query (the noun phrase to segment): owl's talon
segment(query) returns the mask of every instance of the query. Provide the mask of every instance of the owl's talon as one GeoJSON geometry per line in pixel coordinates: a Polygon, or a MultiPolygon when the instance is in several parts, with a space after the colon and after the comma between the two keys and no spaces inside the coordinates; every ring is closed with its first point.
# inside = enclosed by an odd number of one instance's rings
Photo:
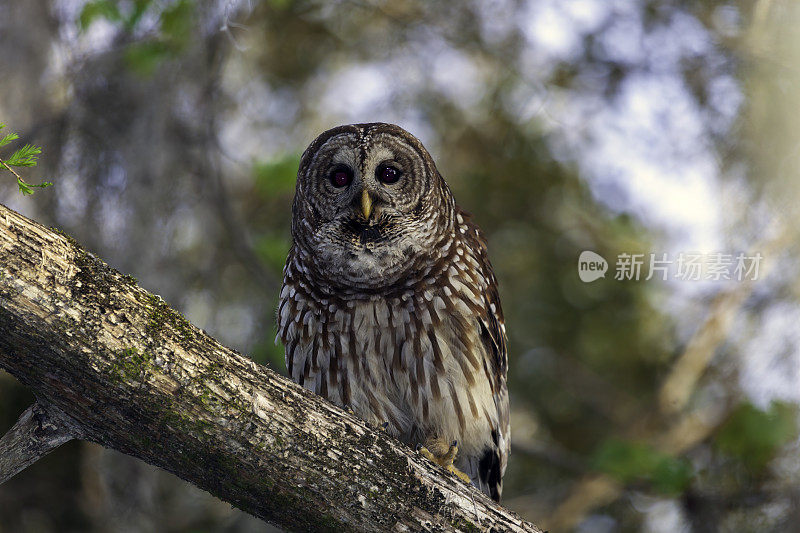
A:
{"type": "Polygon", "coordinates": [[[416,449],[420,454],[446,470],[454,474],[462,480],[468,483],[472,482],[466,474],[455,467],[453,463],[458,452],[457,441],[453,441],[449,447],[440,439],[429,439],[425,446],[418,442],[416,449]],[[432,448],[435,452],[431,452],[428,447],[432,448]]]}
{"type": "Polygon", "coordinates": [[[422,456],[435,463],[440,464],[436,456],[432,453],[424,446],[418,445],[419,446],[417,450],[422,456]]]}
{"type": "Polygon", "coordinates": [[[451,464],[447,469],[449,471],[455,475],[460,479],[465,482],[469,484],[472,482],[469,476],[451,464]]]}

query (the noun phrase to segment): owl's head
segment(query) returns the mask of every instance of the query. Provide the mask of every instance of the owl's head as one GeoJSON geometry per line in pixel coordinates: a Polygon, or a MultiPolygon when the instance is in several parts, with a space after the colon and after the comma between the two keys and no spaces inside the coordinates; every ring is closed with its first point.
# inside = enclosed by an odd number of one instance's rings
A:
{"type": "Polygon", "coordinates": [[[340,126],[324,132],[311,143],[301,158],[293,207],[292,233],[296,253],[305,266],[312,268],[330,285],[369,289],[384,287],[401,279],[413,269],[423,268],[439,258],[441,246],[452,238],[454,202],[448,187],[438,172],[430,155],[418,139],[398,126],[384,123],[371,123],[340,126]]]}

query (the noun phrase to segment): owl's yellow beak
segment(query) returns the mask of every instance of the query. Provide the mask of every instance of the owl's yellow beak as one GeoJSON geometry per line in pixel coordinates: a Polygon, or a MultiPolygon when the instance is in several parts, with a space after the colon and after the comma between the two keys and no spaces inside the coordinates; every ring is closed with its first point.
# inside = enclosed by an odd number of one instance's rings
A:
{"type": "Polygon", "coordinates": [[[369,220],[372,211],[373,205],[372,200],[367,190],[363,188],[361,199],[361,207],[365,220],[369,220]]]}

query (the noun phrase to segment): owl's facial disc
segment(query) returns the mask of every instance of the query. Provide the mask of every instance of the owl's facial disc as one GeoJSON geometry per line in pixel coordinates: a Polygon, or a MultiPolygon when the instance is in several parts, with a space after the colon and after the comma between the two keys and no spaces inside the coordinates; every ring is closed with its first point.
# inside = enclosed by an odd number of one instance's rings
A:
{"type": "Polygon", "coordinates": [[[309,148],[303,158],[298,176],[298,193],[295,199],[293,234],[297,245],[316,261],[326,263],[325,272],[338,275],[343,284],[379,287],[400,278],[427,256],[434,260],[436,246],[451,223],[443,210],[451,207],[451,202],[441,196],[450,192],[442,184],[429,155],[418,141],[405,131],[395,126],[379,124],[340,127],[323,134],[309,148]]]}

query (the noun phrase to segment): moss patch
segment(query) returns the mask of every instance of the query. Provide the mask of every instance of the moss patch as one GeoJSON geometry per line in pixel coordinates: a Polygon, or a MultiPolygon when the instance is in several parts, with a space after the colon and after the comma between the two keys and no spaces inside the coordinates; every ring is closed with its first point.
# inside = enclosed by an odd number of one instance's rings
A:
{"type": "Polygon", "coordinates": [[[112,361],[112,365],[110,371],[116,380],[122,382],[126,382],[134,380],[141,380],[154,366],[154,356],[148,352],[140,352],[136,347],[127,347],[115,353],[112,361]]]}
{"type": "Polygon", "coordinates": [[[155,339],[159,338],[165,326],[170,325],[183,343],[194,339],[196,335],[194,328],[184,316],[170,308],[158,295],[147,294],[147,303],[149,307],[149,312],[146,330],[148,334],[155,339]]]}
{"type": "Polygon", "coordinates": [[[471,533],[477,533],[483,531],[482,529],[473,523],[464,519],[452,520],[451,524],[455,529],[471,533]]]}

